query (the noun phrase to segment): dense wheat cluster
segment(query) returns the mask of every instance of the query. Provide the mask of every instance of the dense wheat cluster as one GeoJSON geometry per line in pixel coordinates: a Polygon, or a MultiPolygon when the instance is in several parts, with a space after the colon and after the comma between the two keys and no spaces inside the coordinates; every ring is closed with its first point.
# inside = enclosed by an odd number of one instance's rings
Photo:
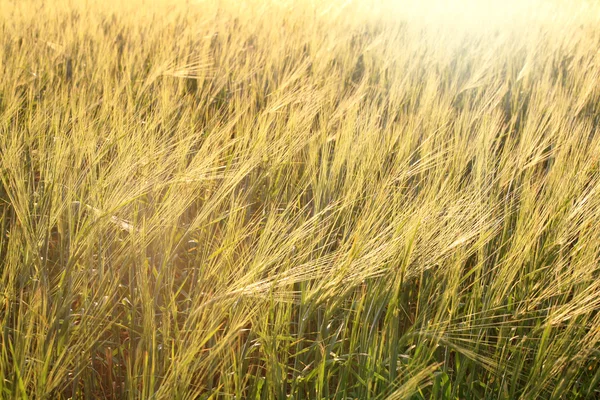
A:
{"type": "Polygon", "coordinates": [[[583,0],[456,5],[378,0],[336,1],[164,0],[88,2],[71,0],[0,0],[0,397],[10,399],[431,399],[598,398],[600,381],[600,31],[599,6],[583,0]]]}

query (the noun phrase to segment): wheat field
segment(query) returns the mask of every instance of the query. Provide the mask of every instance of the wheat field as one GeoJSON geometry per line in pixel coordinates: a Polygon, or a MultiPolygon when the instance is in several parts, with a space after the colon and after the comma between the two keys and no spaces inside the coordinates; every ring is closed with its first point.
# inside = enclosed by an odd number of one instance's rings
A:
{"type": "Polygon", "coordinates": [[[466,1],[318,0],[104,0],[0,0],[0,398],[15,399],[590,399],[600,398],[600,3],[582,0],[466,1]]]}

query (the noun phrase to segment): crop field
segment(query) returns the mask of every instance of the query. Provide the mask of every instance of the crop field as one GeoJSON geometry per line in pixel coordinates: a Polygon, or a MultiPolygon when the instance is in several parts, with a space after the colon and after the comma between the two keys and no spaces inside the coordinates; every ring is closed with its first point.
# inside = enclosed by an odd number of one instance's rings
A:
{"type": "Polygon", "coordinates": [[[369,0],[0,0],[0,399],[372,399],[600,399],[600,3],[586,0],[455,1],[369,0]]]}

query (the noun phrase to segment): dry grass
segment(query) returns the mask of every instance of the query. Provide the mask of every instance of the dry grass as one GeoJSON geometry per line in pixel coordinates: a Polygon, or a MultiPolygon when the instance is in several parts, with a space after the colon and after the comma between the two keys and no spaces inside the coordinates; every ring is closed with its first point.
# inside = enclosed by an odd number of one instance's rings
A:
{"type": "Polygon", "coordinates": [[[600,8],[591,2],[471,3],[470,8],[426,7],[381,0],[345,1],[109,1],[100,3],[59,0],[0,1],[0,398],[284,399],[431,399],[594,398],[599,396],[600,286],[600,134],[600,8]]]}

